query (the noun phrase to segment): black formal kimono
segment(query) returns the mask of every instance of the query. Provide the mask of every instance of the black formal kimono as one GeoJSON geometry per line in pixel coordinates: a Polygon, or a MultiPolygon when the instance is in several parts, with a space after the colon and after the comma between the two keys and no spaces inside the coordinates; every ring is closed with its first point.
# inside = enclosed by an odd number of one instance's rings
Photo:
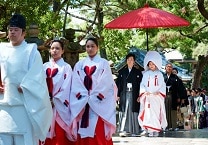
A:
{"type": "Polygon", "coordinates": [[[138,134],[139,132],[138,116],[140,105],[137,101],[137,99],[139,96],[140,83],[142,79],[142,74],[140,70],[134,67],[129,71],[128,67],[127,66],[125,67],[119,71],[119,74],[116,82],[118,89],[118,97],[120,97],[119,103],[120,119],[120,131],[125,132],[127,132],[131,134],[138,134]]]}
{"type": "Polygon", "coordinates": [[[177,106],[180,106],[180,102],[177,100],[185,99],[186,97],[185,88],[182,81],[181,80],[178,76],[174,74],[170,74],[169,78],[167,74],[164,74],[164,80],[166,84],[167,89],[166,92],[165,106],[166,108],[166,115],[168,123],[168,128],[176,128],[177,126],[177,106]],[[170,87],[168,90],[168,86],[170,87]]]}

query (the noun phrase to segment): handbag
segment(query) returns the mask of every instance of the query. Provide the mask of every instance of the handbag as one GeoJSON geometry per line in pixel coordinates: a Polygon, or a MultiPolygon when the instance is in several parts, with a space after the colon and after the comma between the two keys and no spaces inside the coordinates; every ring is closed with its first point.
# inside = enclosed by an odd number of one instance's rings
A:
{"type": "Polygon", "coordinates": [[[185,105],[184,107],[180,107],[180,112],[183,113],[187,113],[188,111],[188,109],[185,105]]]}

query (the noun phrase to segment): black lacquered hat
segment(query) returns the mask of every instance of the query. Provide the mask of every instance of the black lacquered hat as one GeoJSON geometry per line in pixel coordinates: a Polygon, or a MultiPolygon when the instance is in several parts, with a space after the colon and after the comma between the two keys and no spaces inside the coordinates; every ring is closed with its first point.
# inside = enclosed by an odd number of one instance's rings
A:
{"type": "Polygon", "coordinates": [[[25,17],[20,14],[14,14],[10,20],[9,23],[9,27],[18,27],[24,29],[26,29],[26,22],[25,17]]]}

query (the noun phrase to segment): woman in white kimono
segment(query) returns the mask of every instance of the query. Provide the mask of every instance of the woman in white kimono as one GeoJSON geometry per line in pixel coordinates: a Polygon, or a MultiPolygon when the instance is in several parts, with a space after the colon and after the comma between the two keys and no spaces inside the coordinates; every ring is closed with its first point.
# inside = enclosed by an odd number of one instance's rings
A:
{"type": "Polygon", "coordinates": [[[159,53],[155,51],[148,51],[144,59],[144,65],[145,71],[143,75],[142,81],[140,85],[140,98],[139,96],[140,104],[140,111],[138,119],[139,119],[139,123],[141,127],[148,131],[150,137],[151,136],[158,136],[161,130],[166,128],[167,124],[165,108],[164,100],[166,95],[166,87],[163,76],[159,69],[161,69],[162,63],[162,59],[159,53]]]}
{"type": "Polygon", "coordinates": [[[51,55],[51,58],[49,62],[44,63],[44,69],[46,73],[46,77],[48,88],[50,98],[52,106],[53,106],[53,118],[49,132],[47,138],[45,142],[45,145],[57,145],[55,144],[62,145],[70,145],[74,143],[70,141],[66,138],[69,133],[70,111],[69,101],[69,97],[71,84],[72,69],[70,65],[63,60],[62,55],[64,52],[64,45],[62,41],[58,40],[53,40],[51,43],[50,49],[49,51],[51,55]]]}
{"type": "Polygon", "coordinates": [[[86,42],[86,50],[89,56],[84,59],[79,61],[75,66],[73,71],[72,80],[70,99],[71,115],[71,140],[77,140],[77,145],[113,145],[112,138],[112,134],[115,133],[116,127],[116,104],[114,87],[115,83],[113,79],[110,67],[108,61],[102,58],[98,54],[98,43],[96,38],[88,38],[86,42]]]}

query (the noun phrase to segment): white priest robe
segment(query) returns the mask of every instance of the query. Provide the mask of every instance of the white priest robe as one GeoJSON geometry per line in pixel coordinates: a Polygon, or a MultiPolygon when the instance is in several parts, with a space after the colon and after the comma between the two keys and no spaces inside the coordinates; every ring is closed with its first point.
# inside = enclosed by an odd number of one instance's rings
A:
{"type": "Polygon", "coordinates": [[[28,44],[24,41],[18,46],[12,46],[11,43],[1,43],[0,46],[1,79],[5,89],[4,94],[0,94],[0,134],[2,133],[6,134],[13,135],[19,134],[24,136],[24,145],[36,145],[38,142],[38,140],[45,140],[52,118],[52,109],[49,98],[48,93],[47,87],[44,74],[42,60],[40,54],[37,49],[37,44],[28,44]],[[18,86],[22,87],[23,93],[19,93],[17,89],[18,86]]]}
{"type": "Polygon", "coordinates": [[[144,72],[141,84],[140,85],[140,111],[138,119],[141,127],[152,132],[154,132],[152,131],[158,132],[162,129],[165,129],[167,126],[166,116],[164,100],[166,96],[166,87],[162,73],[158,70],[154,71],[149,70],[144,72]],[[149,92],[149,95],[146,94],[146,92],[149,92]],[[158,94],[155,93],[159,92],[158,93],[158,94]]]}
{"type": "Polygon", "coordinates": [[[70,96],[71,118],[71,124],[72,130],[71,139],[76,141],[77,137],[77,130],[81,137],[81,138],[90,137],[94,137],[95,130],[97,121],[99,116],[101,117],[104,122],[104,126],[105,134],[106,139],[111,139],[113,133],[115,133],[116,127],[116,103],[114,95],[114,86],[115,84],[112,75],[110,67],[108,61],[104,59],[97,55],[92,59],[88,57],[84,59],[79,61],[75,66],[73,71],[72,80],[71,92],[70,96]],[[84,84],[84,79],[86,75],[84,71],[85,66],[91,67],[96,65],[96,71],[91,75],[92,81],[92,89],[88,92],[84,84]],[[81,116],[83,115],[84,109],[87,103],[90,105],[89,112],[89,126],[86,128],[77,127],[77,122],[81,123],[81,116]],[[96,97],[100,95],[99,94],[103,97],[101,101],[96,97]],[[79,95],[82,97],[78,99],[79,95]]]}
{"type": "Polygon", "coordinates": [[[69,133],[70,113],[69,98],[71,85],[72,69],[70,65],[63,60],[63,58],[60,59],[55,62],[52,58],[49,62],[44,63],[44,69],[46,73],[47,69],[51,69],[51,73],[53,69],[58,69],[57,74],[56,74],[52,77],[53,83],[52,99],[54,104],[53,111],[53,118],[52,123],[50,128],[50,132],[49,132],[47,137],[49,138],[53,138],[55,135],[55,121],[63,128],[68,135],[69,133]]]}

